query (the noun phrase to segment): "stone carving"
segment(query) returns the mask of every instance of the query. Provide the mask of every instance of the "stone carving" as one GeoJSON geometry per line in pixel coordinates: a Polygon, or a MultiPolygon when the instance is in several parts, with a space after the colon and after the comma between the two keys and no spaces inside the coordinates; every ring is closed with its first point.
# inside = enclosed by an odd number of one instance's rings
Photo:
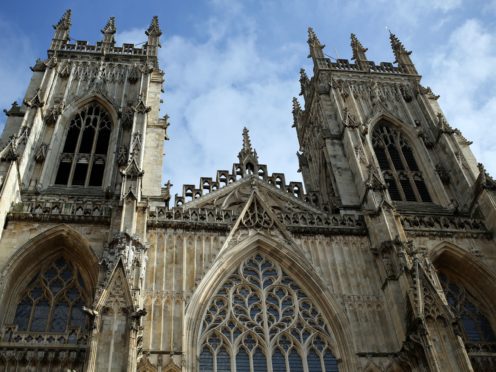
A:
{"type": "Polygon", "coordinates": [[[251,202],[241,220],[244,227],[257,230],[268,229],[273,228],[274,222],[272,218],[262,205],[255,194],[253,194],[251,202]]]}
{"type": "Polygon", "coordinates": [[[0,160],[5,161],[13,161],[17,160],[18,156],[17,149],[18,138],[14,135],[10,136],[7,144],[0,152],[0,160]]]}
{"type": "Polygon", "coordinates": [[[166,210],[169,210],[169,207],[171,196],[170,190],[173,185],[173,183],[172,185],[169,179],[166,184],[164,186],[162,197],[164,201],[166,210]]]}
{"type": "Polygon", "coordinates": [[[127,146],[121,145],[118,150],[116,160],[118,165],[121,166],[125,166],[128,162],[128,151],[126,147],[127,146]]]}
{"type": "Polygon", "coordinates": [[[68,78],[70,75],[71,70],[71,66],[69,62],[65,61],[64,61],[59,64],[59,69],[58,73],[59,77],[63,78],[64,79],[68,78]]]}
{"type": "Polygon", "coordinates": [[[124,106],[120,112],[121,124],[124,129],[128,129],[132,127],[134,116],[134,112],[133,108],[129,106],[124,106]]]}
{"type": "Polygon", "coordinates": [[[435,169],[444,185],[448,185],[450,182],[450,171],[446,169],[443,165],[439,164],[437,164],[435,169]]]}
{"type": "Polygon", "coordinates": [[[19,105],[14,101],[12,104],[10,109],[8,110],[4,109],[3,112],[4,112],[6,116],[11,117],[9,116],[18,117],[23,117],[25,113],[19,105]]]}
{"type": "Polygon", "coordinates": [[[151,107],[145,105],[142,94],[141,93],[138,97],[137,103],[136,104],[133,108],[133,110],[137,113],[141,114],[145,114],[149,112],[151,109],[151,107]]]}
{"type": "Polygon", "coordinates": [[[31,99],[25,100],[24,99],[24,104],[29,107],[32,108],[38,108],[43,107],[44,103],[41,97],[42,97],[41,90],[39,89],[38,88],[35,94],[31,99]]]}
{"type": "Polygon", "coordinates": [[[35,154],[35,160],[37,163],[41,163],[45,160],[48,149],[48,144],[43,143],[43,144],[40,145],[36,153],[35,154]]]}
{"type": "Polygon", "coordinates": [[[128,76],[128,80],[130,84],[135,84],[138,80],[140,77],[140,71],[137,65],[135,63],[129,70],[128,76]]]}
{"type": "Polygon", "coordinates": [[[56,103],[50,108],[46,111],[45,116],[45,124],[50,125],[55,125],[56,122],[58,118],[62,112],[63,108],[64,107],[62,103],[56,103]]]}

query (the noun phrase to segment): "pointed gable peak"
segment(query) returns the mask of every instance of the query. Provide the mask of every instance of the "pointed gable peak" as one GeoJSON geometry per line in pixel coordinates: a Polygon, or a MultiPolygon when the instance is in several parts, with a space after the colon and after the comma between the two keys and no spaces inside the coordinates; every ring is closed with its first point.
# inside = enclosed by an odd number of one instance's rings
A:
{"type": "Polygon", "coordinates": [[[158,16],[154,16],[149,27],[145,33],[149,36],[161,36],[162,34],[161,30],[160,29],[158,20],[158,16]]]}
{"type": "Polygon", "coordinates": [[[406,50],[406,49],[403,44],[395,34],[390,31],[389,32],[390,36],[390,40],[391,46],[393,50],[395,53],[399,52],[404,53],[411,54],[411,52],[406,50]]]}
{"type": "Polygon", "coordinates": [[[72,13],[71,9],[67,9],[64,13],[63,15],[56,25],[53,26],[55,30],[56,29],[69,29],[71,25],[71,17],[72,13]]]}
{"type": "Polygon", "coordinates": [[[351,36],[351,45],[353,52],[353,59],[356,59],[358,53],[365,53],[368,49],[363,46],[354,33],[352,33],[351,36]]]}
{"type": "Polygon", "coordinates": [[[251,141],[249,135],[249,131],[245,126],[242,133],[243,139],[243,145],[242,149],[239,154],[238,157],[241,163],[243,164],[249,160],[253,160],[256,164],[258,161],[258,157],[255,150],[252,148],[251,141]]]}
{"type": "Polygon", "coordinates": [[[313,28],[312,27],[308,27],[308,43],[313,46],[322,46],[313,28]]]}
{"type": "Polygon", "coordinates": [[[115,17],[110,17],[103,29],[100,31],[104,34],[115,34],[116,32],[115,21],[115,17]]]}

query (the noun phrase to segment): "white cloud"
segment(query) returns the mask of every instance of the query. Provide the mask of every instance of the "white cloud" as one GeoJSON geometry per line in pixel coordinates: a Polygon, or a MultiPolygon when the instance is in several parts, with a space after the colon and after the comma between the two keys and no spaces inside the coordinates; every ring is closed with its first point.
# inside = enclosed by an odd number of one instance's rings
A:
{"type": "Polygon", "coordinates": [[[165,111],[171,116],[170,141],[166,145],[166,155],[164,171],[166,180],[171,178],[175,184],[175,192],[180,192],[183,183],[198,183],[201,176],[215,177],[217,169],[231,169],[232,163],[237,162],[237,155],[241,147],[241,134],[243,126],[247,126],[250,130],[253,145],[257,150],[260,162],[268,164],[270,172],[285,172],[289,180],[298,180],[296,152],[298,148],[295,131],[292,127],[291,98],[298,90],[298,56],[305,55],[306,50],[301,50],[301,46],[290,44],[281,46],[280,60],[274,61],[263,57],[257,46],[257,35],[249,28],[246,33],[220,39],[215,34],[204,42],[195,42],[176,36],[168,38],[159,54],[166,73],[165,111]]]}
{"type": "Polygon", "coordinates": [[[425,79],[434,88],[435,92],[441,93],[440,103],[448,119],[453,126],[459,128],[468,139],[475,142],[471,147],[479,161],[483,162],[492,175],[496,175],[496,165],[494,161],[496,157],[496,102],[496,94],[492,88],[496,83],[494,68],[496,64],[496,38],[493,31],[486,28],[477,20],[467,20],[459,27],[453,31],[445,46],[433,56],[431,70],[425,79]]]}

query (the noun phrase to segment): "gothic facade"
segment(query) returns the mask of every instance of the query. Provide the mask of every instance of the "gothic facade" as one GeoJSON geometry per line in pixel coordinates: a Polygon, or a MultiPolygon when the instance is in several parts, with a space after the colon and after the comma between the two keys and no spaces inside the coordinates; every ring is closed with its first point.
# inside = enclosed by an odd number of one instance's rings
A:
{"type": "Polygon", "coordinates": [[[462,133],[450,126],[438,104],[436,95],[423,85],[407,50],[394,34],[389,35],[396,63],[375,63],[367,60],[366,50],[352,34],[353,61],[327,59],[317,35],[309,28],[308,41],[313,67],[312,78],[303,69],[300,74],[302,103],[293,99],[294,125],[299,142],[298,160],[304,183],[286,181],[283,173],[269,173],[252,146],[247,129],[243,130],[241,149],[232,170],[218,170],[216,177],[201,177],[198,185],[184,185],[182,195],[171,198],[170,182],[161,188],[163,144],[167,137],[168,117],[160,117],[159,109],[164,77],[157,60],[161,32],[156,16],[149,25],[146,45],[114,44],[115,22],[112,17],[102,30],[103,39],[95,45],[69,39],[71,12],[67,11],[56,25],[47,59],[36,61],[24,101],[9,108],[0,146],[0,370],[5,371],[341,371],[496,371],[496,183],[476,161],[462,133]]]}

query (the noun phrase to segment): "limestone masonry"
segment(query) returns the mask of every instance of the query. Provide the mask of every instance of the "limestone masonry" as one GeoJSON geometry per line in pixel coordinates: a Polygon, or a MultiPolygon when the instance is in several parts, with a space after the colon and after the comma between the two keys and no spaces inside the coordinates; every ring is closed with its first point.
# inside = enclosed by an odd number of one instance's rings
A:
{"type": "Polygon", "coordinates": [[[496,371],[496,183],[474,157],[469,147],[471,143],[445,118],[431,89],[424,86],[407,50],[393,33],[389,37],[396,62],[377,64],[366,59],[366,48],[351,34],[352,61],[326,59],[321,42],[311,28],[307,34],[313,73],[300,72],[302,100],[293,99],[294,124],[299,143],[298,160],[304,183],[287,181],[283,173],[271,173],[254,149],[246,128],[240,138],[240,151],[231,170],[221,170],[195,184],[183,185],[182,194],[172,198],[170,181],[162,187],[163,143],[167,138],[168,116],[160,117],[159,108],[164,79],[157,57],[161,33],[157,16],[152,19],[144,46],[115,45],[116,21],[111,17],[102,30],[103,39],[95,45],[70,40],[71,12],[67,11],[56,25],[46,60],[37,60],[23,101],[6,110],[7,120],[0,144],[0,275],[0,371],[253,371],[327,372],[332,371],[496,371]]]}

